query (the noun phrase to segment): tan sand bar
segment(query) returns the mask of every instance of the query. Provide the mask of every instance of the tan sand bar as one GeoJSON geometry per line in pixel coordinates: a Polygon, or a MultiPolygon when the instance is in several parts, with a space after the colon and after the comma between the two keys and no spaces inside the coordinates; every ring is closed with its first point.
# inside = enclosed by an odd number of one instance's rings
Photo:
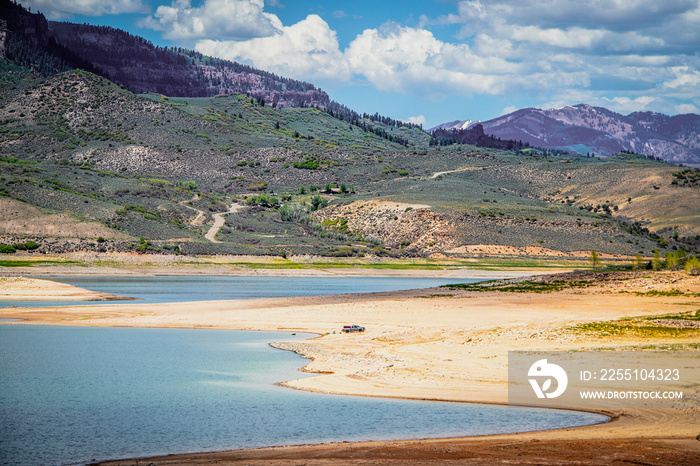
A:
{"type": "Polygon", "coordinates": [[[0,277],[0,300],[15,301],[88,301],[127,300],[132,300],[133,298],[119,296],[87,290],[68,284],[59,283],[51,280],[17,277],[0,277]]]}

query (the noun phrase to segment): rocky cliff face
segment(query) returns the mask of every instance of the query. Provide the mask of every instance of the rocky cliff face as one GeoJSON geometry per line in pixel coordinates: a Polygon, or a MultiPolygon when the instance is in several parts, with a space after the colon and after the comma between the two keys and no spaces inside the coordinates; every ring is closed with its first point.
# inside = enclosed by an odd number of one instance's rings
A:
{"type": "Polygon", "coordinates": [[[52,38],[62,47],[77,55],[79,59],[90,64],[99,74],[137,93],[158,93],[170,96],[191,97],[209,97],[221,94],[248,94],[276,106],[285,107],[319,106],[326,107],[330,100],[327,94],[311,84],[286,78],[234,62],[207,57],[193,51],[180,48],[168,48],[156,46],[142,38],[114,28],[78,24],[50,22],[49,26],[52,38]]]}
{"type": "MultiPolygon", "coordinates": [[[[0,17],[4,21],[6,30],[25,37],[30,40],[38,47],[44,47],[48,44],[49,37],[48,23],[42,13],[31,13],[20,6],[8,0],[0,0],[0,17]]],[[[3,25],[0,25],[1,30],[3,25]]]]}
{"type": "Polygon", "coordinates": [[[3,20],[0,20],[0,59],[4,59],[6,56],[6,46],[8,37],[7,22],[3,20]]]}

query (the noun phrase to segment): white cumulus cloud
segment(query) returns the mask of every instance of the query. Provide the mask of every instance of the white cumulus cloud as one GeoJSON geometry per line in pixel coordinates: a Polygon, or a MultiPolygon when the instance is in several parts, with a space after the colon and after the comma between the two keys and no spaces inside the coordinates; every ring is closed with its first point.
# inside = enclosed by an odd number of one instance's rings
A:
{"type": "Polygon", "coordinates": [[[350,78],[349,70],[340,51],[335,31],[331,30],[327,23],[317,15],[310,15],[303,20],[291,26],[281,27],[274,35],[242,41],[201,40],[196,45],[197,50],[205,54],[252,64],[254,66],[299,79],[308,79],[315,78],[324,80],[331,79],[344,82],[350,78]]]}
{"type": "Polygon", "coordinates": [[[696,113],[696,114],[700,113],[700,109],[696,105],[692,104],[680,104],[675,107],[675,112],[679,114],[681,114],[696,113]]]}
{"type": "Polygon", "coordinates": [[[653,103],[656,99],[650,96],[641,96],[633,99],[628,97],[624,97],[603,98],[603,101],[607,103],[604,106],[612,109],[620,113],[626,114],[641,111],[645,111],[649,109],[649,105],[653,103]]]}
{"type": "Polygon", "coordinates": [[[425,127],[427,123],[427,118],[423,115],[416,115],[418,116],[413,116],[406,118],[400,120],[403,121],[414,124],[420,125],[424,127],[425,127]]]}
{"type": "Polygon", "coordinates": [[[664,83],[664,87],[672,89],[683,89],[700,91],[700,72],[687,66],[680,66],[669,69],[674,76],[674,78],[664,83]]]}
{"type": "MultiPolygon", "coordinates": [[[[366,30],[350,43],[343,55],[354,73],[365,78],[375,87],[381,90],[440,98],[451,93],[469,95],[473,93],[486,94],[497,94],[502,92],[509,86],[510,76],[515,75],[522,69],[520,65],[500,58],[475,54],[468,44],[453,44],[439,40],[428,30],[418,28],[391,26],[366,30]]],[[[514,81],[523,82],[519,78],[514,81]]]]}
{"type": "Polygon", "coordinates": [[[140,26],[163,32],[164,37],[170,39],[187,39],[220,38],[242,40],[278,34],[283,25],[276,15],[264,12],[264,0],[205,0],[200,7],[192,7],[190,0],[174,0],[170,6],[162,5],[157,8],[154,14],[140,20],[140,26]]]}

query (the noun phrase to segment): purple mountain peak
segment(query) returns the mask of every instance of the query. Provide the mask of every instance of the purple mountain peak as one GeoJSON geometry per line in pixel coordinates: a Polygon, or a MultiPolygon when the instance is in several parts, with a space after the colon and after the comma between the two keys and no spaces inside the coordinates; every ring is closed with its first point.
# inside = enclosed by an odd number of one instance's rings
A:
{"type": "Polygon", "coordinates": [[[602,107],[596,107],[583,103],[577,105],[548,109],[525,108],[482,123],[485,133],[499,138],[526,142],[533,146],[551,149],[561,149],[580,154],[594,153],[599,156],[609,156],[624,150],[659,157],[673,163],[700,167],[700,115],[692,114],[670,116],[653,112],[635,112],[628,115],[624,115],[602,107]]]}

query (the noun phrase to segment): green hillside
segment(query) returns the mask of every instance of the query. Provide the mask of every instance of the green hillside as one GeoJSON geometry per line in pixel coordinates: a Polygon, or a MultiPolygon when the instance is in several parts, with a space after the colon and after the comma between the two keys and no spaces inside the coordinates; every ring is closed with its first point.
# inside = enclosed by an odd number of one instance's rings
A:
{"type": "Polygon", "coordinates": [[[604,160],[556,155],[541,150],[505,151],[462,145],[430,147],[430,136],[419,129],[387,125],[366,119],[354,125],[316,108],[275,108],[250,96],[224,95],[208,98],[174,98],[153,94],[138,96],[98,76],[82,71],[71,71],[43,79],[20,68],[5,65],[0,72],[0,190],[7,214],[0,223],[1,243],[10,244],[32,239],[45,251],[85,250],[194,253],[443,256],[471,257],[485,255],[572,258],[594,249],[607,255],[650,256],[653,250],[696,249],[700,239],[700,192],[692,171],[679,183],[678,167],[626,154],[604,160]],[[35,221],[66,213],[74,225],[84,225],[84,235],[48,228],[44,232],[19,229],[15,211],[23,204],[37,207],[35,221]],[[213,238],[206,238],[218,212],[226,221],[213,238]]]}

